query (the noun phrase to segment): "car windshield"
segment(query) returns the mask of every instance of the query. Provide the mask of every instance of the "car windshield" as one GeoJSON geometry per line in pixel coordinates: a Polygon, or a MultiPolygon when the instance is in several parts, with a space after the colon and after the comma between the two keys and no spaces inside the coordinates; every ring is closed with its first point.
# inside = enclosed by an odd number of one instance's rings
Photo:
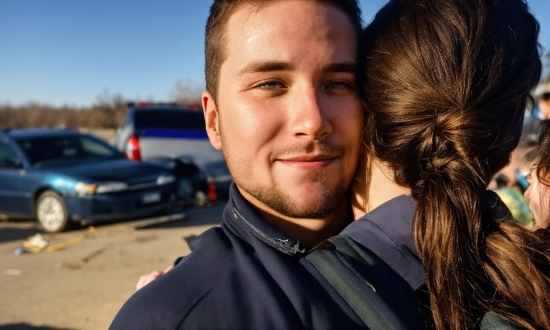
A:
{"type": "Polygon", "coordinates": [[[33,166],[37,167],[81,160],[85,159],[89,160],[93,158],[107,159],[112,158],[121,158],[122,156],[118,151],[110,146],[106,143],[94,138],[82,135],[67,135],[65,136],[54,136],[26,138],[18,138],[16,141],[27,157],[33,166]]]}
{"type": "Polygon", "coordinates": [[[203,114],[199,111],[171,109],[150,109],[145,110],[141,109],[134,113],[134,124],[136,129],[151,128],[173,129],[182,130],[190,130],[205,131],[205,123],[203,114]]]}

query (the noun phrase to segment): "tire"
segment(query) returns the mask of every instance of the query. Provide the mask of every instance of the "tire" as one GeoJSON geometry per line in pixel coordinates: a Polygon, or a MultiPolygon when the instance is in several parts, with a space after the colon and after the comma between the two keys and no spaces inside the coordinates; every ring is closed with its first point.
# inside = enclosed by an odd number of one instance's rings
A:
{"type": "Polygon", "coordinates": [[[69,216],[65,205],[61,197],[53,191],[48,190],[41,194],[37,200],[35,210],[36,214],[36,218],[44,231],[51,233],[64,231],[69,225],[69,216]]]}

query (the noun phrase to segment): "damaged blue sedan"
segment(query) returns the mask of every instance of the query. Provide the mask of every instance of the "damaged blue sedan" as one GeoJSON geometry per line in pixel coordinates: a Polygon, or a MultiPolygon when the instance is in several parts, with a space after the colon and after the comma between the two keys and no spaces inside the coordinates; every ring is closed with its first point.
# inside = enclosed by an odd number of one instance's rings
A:
{"type": "Polygon", "coordinates": [[[71,224],[78,223],[85,225],[98,222],[140,217],[160,212],[174,205],[177,190],[175,177],[168,171],[153,164],[133,162],[127,159],[116,149],[98,138],[72,130],[44,129],[25,129],[0,131],[0,214],[12,218],[35,218],[46,232],[58,232],[67,229],[71,224]]]}

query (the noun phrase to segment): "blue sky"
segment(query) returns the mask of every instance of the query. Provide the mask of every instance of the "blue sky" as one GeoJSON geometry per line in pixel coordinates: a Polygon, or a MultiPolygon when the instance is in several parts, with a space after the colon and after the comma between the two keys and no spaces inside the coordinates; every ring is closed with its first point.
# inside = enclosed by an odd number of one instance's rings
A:
{"type": "MultiPolygon", "coordinates": [[[[0,103],[23,104],[31,101],[52,105],[88,106],[95,102],[98,96],[105,91],[123,95],[125,99],[167,101],[177,81],[196,87],[204,87],[203,60],[203,33],[211,0],[0,0],[0,103]]],[[[550,6],[547,0],[528,0],[531,9],[541,24],[540,44],[550,51],[550,6]]],[[[364,21],[368,23],[386,0],[361,0],[364,21]]]]}

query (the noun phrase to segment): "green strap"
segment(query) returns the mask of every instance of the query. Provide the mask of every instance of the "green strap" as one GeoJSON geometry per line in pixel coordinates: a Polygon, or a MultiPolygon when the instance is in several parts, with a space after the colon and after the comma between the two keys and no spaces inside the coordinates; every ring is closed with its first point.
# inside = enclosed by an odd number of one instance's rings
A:
{"type": "MultiPolygon", "coordinates": [[[[342,270],[344,266],[334,251],[320,248],[310,252],[306,257],[317,269],[321,274],[348,304],[365,324],[370,330],[381,329],[390,329],[391,325],[384,316],[380,313],[376,307],[356,286],[351,279],[348,278],[349,275],[342,270]]],[[[340,237],[329,241],[337,250],[354,258],[361,261],[367,265],[376,266],[376,260],[359,248],[353,240],[345,237],[340,237]]]]}

